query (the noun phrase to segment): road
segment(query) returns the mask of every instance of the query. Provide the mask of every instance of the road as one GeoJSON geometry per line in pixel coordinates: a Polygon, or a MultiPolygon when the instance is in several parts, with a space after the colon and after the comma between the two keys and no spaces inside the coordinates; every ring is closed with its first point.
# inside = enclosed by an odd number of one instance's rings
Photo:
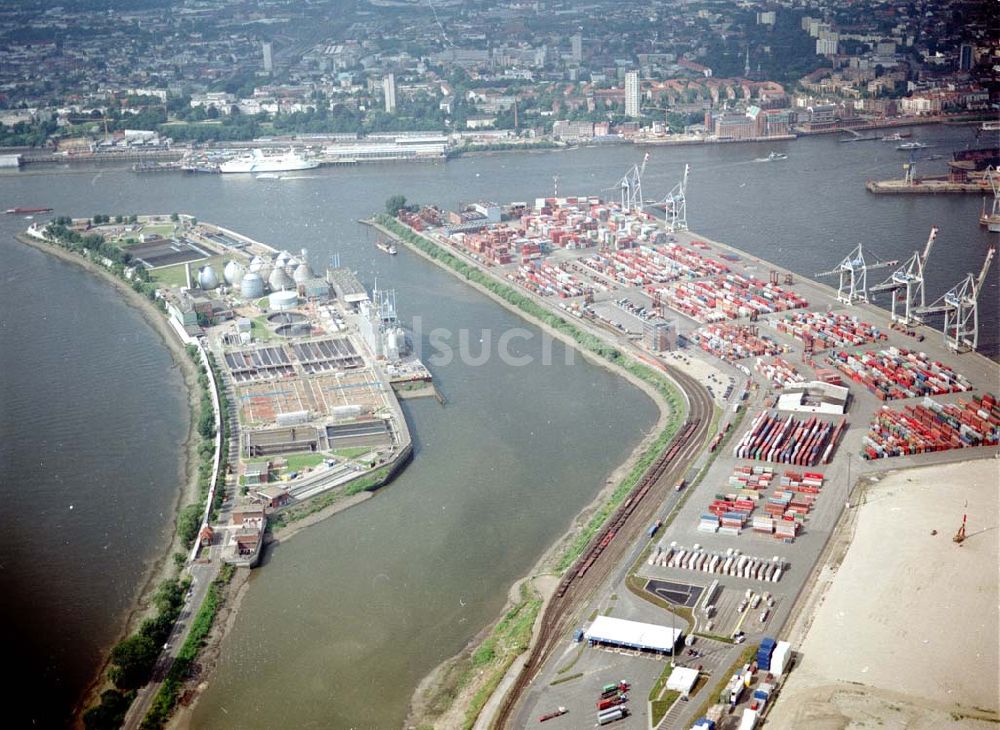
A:
{"type": "Polygon", "coordinates": [[[192,589],[186,599],[168,640],[167,647],[158,658],[151,681],[140,689],[127,714],[122,727],[126,730],[136,730],[141,724],[149,710],[168,672],[191,630],[193,621],[221,567],[221,561],[215,555],[206,563],[192,563],[189,570],[192,581],[192,589]]]}

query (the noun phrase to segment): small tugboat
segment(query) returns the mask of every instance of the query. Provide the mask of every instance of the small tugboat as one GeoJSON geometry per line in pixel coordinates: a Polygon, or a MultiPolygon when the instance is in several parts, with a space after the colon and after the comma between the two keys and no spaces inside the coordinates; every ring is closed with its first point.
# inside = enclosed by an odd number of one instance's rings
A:
{"type": "Polygon", "coordinates": [[[376,241],[376,247],[381,251],[390,255],[397,255],[397,248],[393,243],[384,241],[380,239],[381,240],[376,241]]]}
{"type": "Polygon", "coordinates": [[[757,158],[756,161],[761,162],[768,162],[772,161],[785,160],[788,158],[787,154],[771,151],[767,157],[763,158],[757,158]]]}

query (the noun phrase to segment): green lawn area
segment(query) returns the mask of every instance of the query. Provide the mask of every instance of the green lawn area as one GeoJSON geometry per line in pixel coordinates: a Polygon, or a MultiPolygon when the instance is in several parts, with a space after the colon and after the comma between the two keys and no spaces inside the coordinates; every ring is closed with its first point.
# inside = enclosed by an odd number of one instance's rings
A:
{"type": "Polygon", "coordinates": [[[326,456],[321,453],[302,453],[298,454],[292,454],[285,456],[288,471],[299,471],[309,467],[314,467],[322,463],[326,456]]]}
{"type": "MultiPolygon", "coordinates": [[[[185,265],[180,263],[175,265],[151,270],[150,275],[154,282],[181,287],[186,285],[185,265]]],[[[198,269],[205,265],[211,264],[215,269],[217,275],[221,282],[222,276],[222,270],[225,260],[223,256],[217,256],[191,263],[193,277],[197,275],[198,269]]]]}
{"type": "Polygon", "coordinates": [[[143,226],[142,233],[149,234],[156,234],[168,238],[173,236],[175,232],[175,225],[172,223],[167,223],[165,224],[156,224],[143,226]]]}
{"type": "Polygon", "coordinates": [[[654,726],[659,723],[672,705],[679,697],[681,693],[671,690],[665,692],[662,698],[652,702],[652,716],[651,721],[654,726]]]}
{"type": "Polygon", "coordinates": [[[268,327],[267,324],[266,317],[262,316],[251,320],[251,333],[254,338],[261,341],[268,341],[278,338],[268,327]]]}
{"type": "Polygon", "coordinates": [[[373,450],[371,447],[352,447],[348,448],[345,448],[334,450],[333,454],[337,457],[344,459],[353,459],[369,453],[373,450]]]}

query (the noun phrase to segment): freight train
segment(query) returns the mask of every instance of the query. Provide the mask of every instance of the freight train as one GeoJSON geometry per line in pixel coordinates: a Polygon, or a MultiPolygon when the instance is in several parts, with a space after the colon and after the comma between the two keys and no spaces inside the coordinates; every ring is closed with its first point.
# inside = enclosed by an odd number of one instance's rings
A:
{"type": "Polygon", "coordinates": [[[659,480],[699,425],[700,419],[695,419],[684,424],[668,450],[660,456],[622,505],[617,510],[589,549],[567,573],[556,592],[557,597],[562,598],[573,581],[584,577],[588,571],[626,523],[633,512],[655,483],[659,480]]]}

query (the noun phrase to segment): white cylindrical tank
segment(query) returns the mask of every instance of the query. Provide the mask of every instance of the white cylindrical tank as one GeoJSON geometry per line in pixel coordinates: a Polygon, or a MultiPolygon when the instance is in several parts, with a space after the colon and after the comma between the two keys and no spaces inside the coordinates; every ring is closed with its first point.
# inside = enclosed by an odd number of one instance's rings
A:
{"type": "Polygon", "coordinates": [[[293,309],[298,303],[298,298],[296,292],[292,291],[276,291],[269,295],[269,308],[274,311],[283,311],[293,309]]]}
{"type": "Polygon", "coordinates": [[[246,299],[256,299],[264,296],[264,282],[260,275],[253,272],[248,272],[242,279],[240,283],[240,289],[242,297],[246,299]]]}
{"type": "Polygon", "coordinates": [[[260,271],[265,264],[264,260],[258,256],[254,256],[251,261],[248,268],[250,272],[256,273],[260,272],[260,271]]]}
{"type": "Polygon", "coordinates": [[[219,285],[219,280],[214,268],[210,265],[205,265],[199,270],[198,279],[198,284],[201,289],[206,290],[216,289],[219,285]]]}

